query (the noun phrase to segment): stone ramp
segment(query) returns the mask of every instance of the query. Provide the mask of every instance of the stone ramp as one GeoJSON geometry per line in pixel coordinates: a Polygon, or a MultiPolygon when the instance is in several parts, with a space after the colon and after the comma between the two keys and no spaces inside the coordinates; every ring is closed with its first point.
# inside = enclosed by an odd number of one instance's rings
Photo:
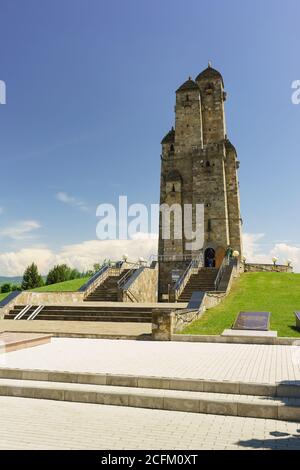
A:
{"type": "Polygon", "coordinates": [[[0,395],[7,396],[77,402],[167,410],[220,415],[300,421],[300,384],[276,384],[272,385],[262,384],[232,383],[201,380],[158,377],[133,376],[106,374],[82,374],[54,371],[7,369],[1,368],[0,373],[0,395]]]}

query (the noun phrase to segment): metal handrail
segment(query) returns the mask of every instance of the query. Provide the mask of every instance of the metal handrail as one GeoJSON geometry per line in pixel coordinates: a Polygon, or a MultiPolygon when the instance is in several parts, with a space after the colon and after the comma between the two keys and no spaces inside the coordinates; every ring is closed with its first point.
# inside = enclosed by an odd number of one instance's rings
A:
{"type": "Polygon", "coordinates": [[[79,288],[79,291],[82,292],[86,291],[94,282],[99,277],[111,266],[109,264],[105,263],[100,269],[100,270],[95,273],[84,285],[79,288]]]}
{"type": "Polygon", "coordinates": [[[136,263],[134,263],[132,267],[120,278],[117,284],[118,284],[118,288],[120,289],[125,285],[127,281],[131,276],[135,270],[139,267],[140,267],[140,265],[137,261],[136,263]]]}
{"type": "Polygon", "coordinates": [[[225,269],[229,264],[229,256],[227,255],[224,257],[215,280],[214,283],[215,290],[218,290],[219,285],[225,270],[225,269]]]}
{"type": "Polygon", "coordinates": [[[199,257],[192,259],[188,266],[182,275],[177,281],[174,287],[175,297],[176,298],[178,298],[181,293],[189,280],[191,276],[194,269],[199,269],[200,265],[203,265],[203,256],[199,256],[199,257]]]}
{"type": "Polygon", "coordinates": [[[203,257],[203,252],[200,252],[196,257],[194,253],[178,254],[173,254],[167,255],[169,254],[160,255],[156,255],[152,254],[149,259],[149,261],[150,265],[152,261],[189,261],[194,259],[198,259],[203,257]]]}
{"type": "Polygon", "coordinates": [[[29,304],[25,306],[14,318],[14,320],[20,320],[32,307],[32,305],[29,305],[29,304]]]}
{"type": "Polygon", "coordinates": [[[130,289],[126,289],[125,291],[126,295],[130,298],[130,295],[133,299],[132,302],[136,302],[137,303],[139,302],[137,298],[130,289]]]}
{"type": "Polygon", "coordinates": [[[44,305],[41,305],[39,306],[35,309],[33,313],[31,313],[29,317],[28,316],[27,321],[30,320],[34,320],[40,312],[44,309],[44,305]]]}
{"type": "Polygon", "coordinates": [[[193,266],[193,259],[189,264],[188,266],[182,275],[176,282],[174,288],[175,291],[179,290],[180,287],[188,275],[193,266]]]}

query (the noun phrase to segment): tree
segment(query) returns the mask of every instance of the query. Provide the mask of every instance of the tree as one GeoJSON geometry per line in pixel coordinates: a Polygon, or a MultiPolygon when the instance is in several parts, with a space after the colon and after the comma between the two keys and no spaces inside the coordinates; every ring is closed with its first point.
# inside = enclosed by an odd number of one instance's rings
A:
{"type": "Polygon", "coordinates": [[[1,288],[1,293],[7,293],[11,291],[12,290],[11,285],[10,283],[6,283],[2,285],[1,288]]]}
{"type": "Polygon", "coordinates": [[[33,289],[34,288],[41,287],[43,284],[43,280],[41,275],[39,274],[37,266],[35,263],[33,263],[27,267],[24,273],[23,277],[22,286],[21,286],[23,290],[33,289]]]}
{"type": "Polygon", "coordinates": [[[21,291],[22,289],[20,285],[16,284],[12,284],[11,287],[11,291],[21,291]]]}
{"type": "Polygon", "coordinates": [[[55,284],[57,283],[66,281],[70,279],[70,268],[65,264],[60,264],[62,265],[57,265],[52,268],[49,272],[47,276],[46,283],[47,285],[51,284],[55,284]]]}
{"type": "Polygon", "coordinates": [[[64,282],[70,280],[79,278],[83,275],[76,269],[73,269],[68,266],[65,264],[60,264],[62,265],[57,265],[52,268],[49,272],[47,276],[46,283],[47,285],[51,284],[55,284],[60,282],[64,282]]]}

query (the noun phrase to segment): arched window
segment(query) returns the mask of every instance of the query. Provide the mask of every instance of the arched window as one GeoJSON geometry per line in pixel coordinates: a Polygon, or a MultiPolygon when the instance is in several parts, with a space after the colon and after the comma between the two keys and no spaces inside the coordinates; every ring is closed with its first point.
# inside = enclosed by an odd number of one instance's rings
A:
{"type": "Polygon", "coordinates": [[[175,145],[171,144],[170,149],[171,152],[174,152],[174,146],[175,145]]]}

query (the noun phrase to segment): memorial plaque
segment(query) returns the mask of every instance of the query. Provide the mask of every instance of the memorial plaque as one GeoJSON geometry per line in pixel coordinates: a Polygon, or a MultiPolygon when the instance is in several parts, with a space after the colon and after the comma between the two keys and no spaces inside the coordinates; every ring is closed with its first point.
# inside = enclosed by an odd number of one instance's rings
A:
{"type": "Polygon", "coordinates": [[[200,309],[199,308],[202,302],[205,292],[200,291],[196,291],[194,292],[193,292],[187,307],[187,309],[192,310],[200,309]]]}
{"type": "Polygon", "coordinates": [[[271,312],[240,312],[237,317],[232,328],[238,330],[250,330],[265,331],[269,330],[269,325],[271,312]]]}
{"type": "Polygon", "coordinates": [[[295,313],[296,321],[296,328],[299,329],[300,329],[300,311],[296,311],[295,313]]]}

